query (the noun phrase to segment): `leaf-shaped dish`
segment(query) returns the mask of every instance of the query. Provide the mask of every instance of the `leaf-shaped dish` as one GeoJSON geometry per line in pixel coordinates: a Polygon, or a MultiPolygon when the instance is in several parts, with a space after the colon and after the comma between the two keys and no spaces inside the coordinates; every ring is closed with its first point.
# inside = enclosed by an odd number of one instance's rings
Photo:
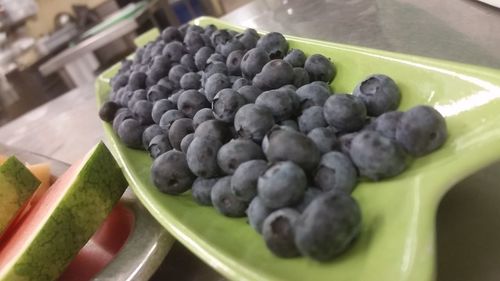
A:
{"type": "MultiPolygon", "coordinates": [[[[104,125],[106,134],[131,186],[138,197],[155,218],[182,243],[211,266],[230,279],[250,280],[430,280],[434,274],[435,252],[435,217],[439,202],[445,192],[461,179],[500,158],[500,80],[500,71],[480,67],[357,47],[287,36],[291,48],[300,48],[308,54],[319,53],[331,58],[338,68],[338,73],[332,85],[336,92],[350,92],[359,81],[369,74],[382,73],[389,75],[398,83],[403,95],[401,109],[405,110],[417,104],[428,104],[433,106],[446,117],[450,137],[441,149],[425,157],[416,159],[408,170],[395,178],[375,183],[364,182],[358,185],[353,194],[360,204],[363,217],[362,233],[351,248],[339,258],[327,263],[319,263],[306,258],[283,259],[273,256],[257,233],[247,224],[245,219],[233,219],[221,216],[214,209],[197,205],[188,194],[173,196],[162,194],[152,184],[150,178],[150,167],[152,162],[146,152],[129,149],[123,145],[108,124],[104,125]]],[[[109,93],[108,79],[116,73],[118,66],[114,66],[99,77],[96,91],[100,105],[109,93]]],[[[243,29],[213,18],[201,17],[193,22],[202,26],[210,24],[239,31],[243,29]]]]}

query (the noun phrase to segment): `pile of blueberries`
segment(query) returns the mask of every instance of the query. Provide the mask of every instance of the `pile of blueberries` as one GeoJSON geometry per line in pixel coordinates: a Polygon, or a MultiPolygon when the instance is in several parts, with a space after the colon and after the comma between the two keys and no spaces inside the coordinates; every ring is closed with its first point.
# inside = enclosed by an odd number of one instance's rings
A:
{"type": "Polygon", "coordinates": [[[300,50],[290,48],[282,33],[273,32],[260,36],[252,28],[240,33],[209,26],[186,25],[166,28],[156,40],[137,50],[133,60],[125,60],[116,76],[111,79],[112,92],[99,113],[102,120],[109,122],[124,144],[131,148],[148,150],[154,160],[151,170],[152,182],[162,193],[176,195],[191,190],[194,200],[202,205],[210,205],[223,215],[230,217],[248,217],[249,224],[262,235],[267,246],[276,256],[289,258],[304,255],[320,261],[330,260],[347,249],[361,230],[361,211],[351,194],[360,179],[376,181],[398,175],[408,167],[411,158],[425,155],[439,148],[447,138],[446,120],[431,106],[417,106],[405,112],[397,111],[401,98],[399,88],[389,76],[372,74],[357,85],[351,94],[333,93],[330,85],[336,74],[335,64],[321,54],[306,55],[300,50]]]}

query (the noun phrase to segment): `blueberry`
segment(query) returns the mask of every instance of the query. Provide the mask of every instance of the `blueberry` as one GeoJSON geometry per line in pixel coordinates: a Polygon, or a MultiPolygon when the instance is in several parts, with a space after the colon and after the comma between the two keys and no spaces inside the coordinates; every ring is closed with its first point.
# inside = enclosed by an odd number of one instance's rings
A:
{"type": "Polygon", "coordinates": [[[334,151],[324,154],[322,157],[314,178],[315,184],[324,191],[337,191],[350,194],[356,185],[357,183],[357,172],[349,157],[340,152],[334,151]]]}
{"type": "Polygon", "coordinates": [[[221,46],[220,51],[220,52],[223,56],[227,57],[229,56],[231,52],[239,50],[242,52],[245,50],[245,46],[238,40],[236,38],[232,38],[234,39],[231,39],[225,43],[220,45],[221,46]]]}
{"type": "Polygon", "coordinates": [[[231,189],[234,195],[241,200],[246,202],[250,202],[257,194],[257,183],[258,179],[267,169],[267,162],[264,160],[250,160],[239,165],[235,171],[231,180],[231,189]]]}
{"type": "Polygon", "coordinates": [[[323,87],[324,88],[330,91],[330,92],[332,91],[331,87],[328,82],[322,81],[312,81],[310,84],[323,87]]]}
{"type": "Polygon", "coordinates": [[[184,118],[186,117],[182,111],[174,109],[170,110],[169,110],[164,113],[161,118],[159,124],[164,130],[169,130],[173,122],[179,119],[184,118]]]}
{"type": "Polygon", "coordinates": [[[352,141],[359,133],[360,132],[356,132],[352,133],[342,134],[338,139],[339,141],[340,151],[350,157],[351,147],[352,141]]]}
{"type": "Polygon", "coordinates": [[[231,87],[231,85],[228,77],[225,75],[221,73],[216,73],[207,79],[205,86],[205,93],[206,97],[209,102],[213,102],[213,100],[216,95],[220,90],[231,87]]]}
{"type": "Polygon", "coordinates": [[[158,56],[162,56],[162,51],[165,45],[165,43],[160,41],[157,41],[153,46],[150,51],[150,55],[152,59],[150,62],[150,63],[154,63],[154,59],[158,56]]]}
{"type": "Polygon", "coordinates": [[[290,119],[286,120],[284,120],[279,123],[282,126],[284,126],[291,129],[295,131],[299,131],[299,127],[298,123],[294,120],[290,119]]]}
{"type": "Polygon", "coordinates": [[[206,178],[210,178],[218,176],[220,174],[220,170],[217,164],[217,154],[222,145],[222,143],[217,139],[210,137],[199,137],[195,135],[194,139],[189,146],[186,154],[189,167],[194,174],[206,178]]]}
{"type": "Polygon", "coordinates": [[[307,178],[303,169],[293,162],[289,161],[278,162],[269,168],[258,180],[258,195],[266,206],[270,208],[280,208],[293,205],[297,203],[302,199],[305,189],[307,186],[307,178]]]}
{"type": "Polygon", "coordinates": [[[180,145],[183,138],[187,135],[194,132],[194,130],[192,124],[192,119],[186,118],[181,118],[179,119],[174,121],[168,131],[168,134],[170,142],[173,148],[178,149],[176,150],[181,150],[181,149],[180,145]]]}
{"type": "Polygon", "coordinates": [[[170,101],[166,99],[161,99],[163,100],[156,101],[153,105],[153,109],[151,112],[151,116],[156,124],[160,123],[161,116],[166,112],[172,109],[176,109],[178,107],[170,101]]]}
{"type": "Polygon", "coordinates": [[[166,88],[160,85],[152,85],[154,86],[150,87],[147,93],[147,100],[154,103],[155,102],[159,100],[168,98],[170,96],[171,92],[166,88]]]}
{"type": "Polygon", "coordinates": [[[142,144],[145,150],[147,150],[152,139],[156,136],[164,133],[163,129],[158,125],[156,124],[155,124],[148,126],[144,131],[142,137],[142,144]]]}
{"type": "Polygon", "coordinates": [[[269,55],[263,50],[259,48],[255,48],[246,52],[241,61],[240,67],[244,78],[251,79],[257,74],[260,73],[265,64],[270,61],[269,55]]]}
{"type": "Polygon", "coordinates": [[[220,178],[214,178],[208,179],[200,177],[198,177],[194,182],[192,186],[192,195],[194,199],[198,204],[207,206],[211,206],[212,204],[211,197],[211,193],[212,189],[215,184],[219,179],[220,178]]]}
{"type": "Polygon", "coordinates": [[[120,68],[118,72],[118,74],[121,74],[129,71],[130,70],[132,65],[133,65],[133,61],[128,59],[124,59],[121,61],[121,65],[120,68]]]}
{"type": "Polygon", "coordinates": [[[203,33],[204,34],[200,34],[201,37],[204,42],[204,43],[206,47],[210,47],[213,48],[214,46],[213,47],[212,43],[210,39],[210,36],[203,33]]]}
{"type": "MultiPolygon", "coordinates": [[[[145,72],[147,75],[150,69],[148,65],[144,64],[142,65],[141,65],[136,69],[133,70],[136,71],[145,72]]],[[[146,78],[146,87],[147,87],[151,85],[153,84],[148,84],[148,78],[150,77],[146,78]]],[[[157,67],[156,65],[155,68],[157,67]]]]}
{"type": "Polygon", "coordinates": [[[170,101],[176,105],[177,105],[178,100],[183,91],[181,90],[180,90],[176,92],[171,95],[168,99],[170,101]]]}
{"type": "Polygon", "coordinates": [[[307,172],[314,170],[319,162],[320,158],[320,153],[314,142],[306,136],[301,133],[288,129],[289,130],[281,128],[276,130],[271,131],[268,135],[268,147],[265,151],[268,160],[272,162],[283,161],[292,161],[299,165],[307,172]]]}
{"type": "Polygon", "coordinates": [[[314,54],[307,58],[304,65],[304,69],[308,72],[310,80],[313,81],[323,81],[329,83],[333,80],[336,74],[336,69],[333,63],[327,58],[320,54],[314,54]]]}
{"type": "Polygon", "coordinates": [[[180,146],[182,152],[187,153],[187,150],[191,143],[194,138],[194,133],[191,133],[187,135],[182,139],[180,146]]]}
{"type": "Polygon", "coordinates": [[[445,119],[439,112],[430,106],[421,105],[412,108],[403,114],[396,129],[396,141],[401,144],[406,151],[412,155],[417,156],[423,156],[441,147],[447,139],[447,128],[445,119]]]}
{"type": "Polygon", "coordinates": [[[132,92],[133,91],[140,89],[144,89],[147,76],[146,73],[142,72],[133,72],[129,77],[128,84],[131,88],[132,92]]]}
{"type": "Polygon", "coordinates": [[[257,196],[253,198],[253,199],[250,203],[248,208],[246,211],[247,216],[250,224],[258,233],[262,233],[262,225],[264,221],[274,210],[274,209],[266,207],[262,202],[262,200],[257,196]]]}
{"type": "Polygon", "coordinates": [[[186,31],[186,36],[189,33],[193,32],[198,33],[204,33],[204,31],[203,27],[196,25],[189,25],[186,31]]]}
{"type": "Polygon", "coordinates": [[[238,199],[232,194],[230,186],[231,176],[227,176],[221,178],[213,185],[211,193],[211,200],[213,205],[217,211],[226,216],[231,217],[245,217],[245,211],[247,208],[247,203],[238,199]]]}
{"type": "Polygon", "coordinates": [[[164,77],[158,81],[156,85],[162,86],[162,87],[166,88],[168,93],[172,93],[173,92],[175,88],[175,84],[171,81],[167,78],[169,77],[164,77]]]}
{"type": "Polygon", "coordinates": [[[246,104],[246,99],[237,92],[231,89],[221,89],[214,98],[212,104],[212,108],[215,119],[225,122],[232,123],[239,108],[246,104]]]}
{"type": "Polygon", "coordinates": [[[217,61],[208,63],[208,64],[205,69],[204,78],[205,81],[211,76],[214,74],[219,73],[227,75],[228,74],[228,70],[226,65],[225,60],[222,62],[217,61]]]}
{"type": "Polygon", "coordinates": [[[195,137],[199,137],[204,138],[209,137],[214,138],[218,140],[222,143],[226,143],[228,141],[232,138],[232,133],[227,123],[217,120],[207,120],[199,125],[196,129],[195,133],[195,137]]]}
{"type": "MultiPolygon", "coordinates": [[[[207,66],[212,63],[218,62],[223,63],[225,64],[226,60],[226,57],[218,53],[214,53],[210,55],[207,60],[206,63],[207,66]]],[[[206,70],[206,67],[205,68],[206,70]]]]}
{"type": "Polygon", "coordinates": [[[296,92],[299,98],[302,110],[304,110],[312,106],[323,106],[328,98],[331,96],[331,92],[326,88],[322,86],[316,84],[310,83],[312,84],[307,84],[299,88],[296,92]]]}
{"type": "Polygon", "coordinates": [[[180,64],[182,65],[190,71],[196,71],[198,70],[195,64],[194,59],[194,55],[189,54],[185,54],[181,57],[180,64]]]}
{"type": "Polygon", "coordinates": [[[223,44],[229,40],[230,40],[232,36],[230,34],[227,30],[222,30],[220,29],[213,32],[210,37],[212,42],[212,45],[215,46],[220,45],[218,44],[223,44]]]}
{"type": "Polygon", "coordinates": [[[323,115],[323,107],[319,106],[313,106],[308,108],[303,111],[301,116],[299,116],[298,121],[299,128],[302,133],[307,134],[313,129],[322,127],[326,127],[327,125],[323,115]]]}
{"type": "Polygon", "coordinates": [[[241,69],[240,67],[242,59],[245,53],[243,50],[235,50],[230,53],[229,53],[227,57],[226,64],[228,70],[228,74],[231,75],[241,75],[241,69]]]}
{"type": "Polygon", "coordinates": [[[193,118],[196,113],[201,109],[210,107],[210,104],[204,96],[196,90],[186,90],[179,97],[177,105],[178,109],[182,111],[188,118],[193,118]]]}
{"type": "Polygon", "coordinates": [[[403,116],[403,112],[397,111],[390,111],[383,114],[377,117],[373,123],[371,124],[371,128],[386,137],[395,140],[396,138],[396,130],[400,120],[403,116]]]}
{"type": "Polygon", "coordinates": [[[294,117],[300,115],[301,113],[300,99],[298,95],[296,93],[296,88],[292,85],[290,83],[279,88],[278,91],[282,91],[287,93],[289,96],[292,102],[293,108],[294,113],[293,114],[294,117]]]}
{"type": "Polygon", "coordinates": [[[214,25],[213,24],[209,24],[209,25],[205,27],[204,34],[209,36],[214,33],[217,29],[218,28],[214,25]]]}
{"type": "Polygon", "coordinates": [[[297,204],[293,207],[299,212],[302,213],[313,200],[323,193],[319,188],[313,187],[308,187],[305,192],[302,200],[297,204]]]}
{"type": "Polygon", "coordinates": [[[252,81],[254,85],[262,90],[267,90],[280,88],[282,86],[293,83],[294,76],[294,72],[292,66],[283,60],[275,59],[265,64],[261,72],[254,77],[252,81]]]}
{"type": "Polygon", "coordinates": [[[182,40],[182,36],[178,29],[172,26],[169,26],[162,31],[161,36],[161,37],[165,43],[169,43],[173,41],[180,41],[182,40]]]}
{"type": "Polygon", "coordinates": [[[366,108],[363,102],[358,98],[354,96],[346,94],[335,94],[328,98],[324,106],[324,117],[328,124],[344,132],[350,132],[358,130],[364,126],[366,118],[366,108]]]}
{"type": "Polygon", "coordinates": [[[190,26],[190,24],[189,23],[185,23],[178,27],[178,29],[181,34],[182,38],[187,34],[187,31],[190,26]]]}
{"type": "Polygon", "coordinates": [[[156,84],[159,80],[168,75],[168,68],[165,68],[161,66],[156,66],[156,65],[152,67],[147,71],[147,76],[145,84],[146,88],[156,84]]]}
{"type": "Polygon", "coordinates": [[[335,132],[332,128],[328,127],[322,127],[313,129],[309,132],[307,136],[315,143],[319,150],[321,154],[324,154],[331,151],[335,149],[340,145],[336,137],[335,132]]]}
{"type": "Polygon", "coordinates": [[[246,50],[247,50],[251,49],[255,47],[259,38],[259,36],[255,30],[256,29],[249,28],[244,31],[244,32],[237,35],[234,37],[236,38],[242,43],[246,50]]]}
{"type": "Polygon", "coordinates": [[[179,151],[171,150],[157,157],[153,162],[151,173],[152,180],[154,184],[161,192],[174,195],[180,194],[188,190],[191,186],[196,177],[192,174],[188,167],[185,154],[179,151]]]}
{"type": "Polygon", "coordinates": [[[152,61],[151,67],[165,68],[169,68],[171,66],[171,62],[169,58],[165,55],[158,55],[154,57],[152,61]]]}
{"type": "Polygon", "coordinates": [[[129,75],[122,74],[114,77],[111,81],[111,86],[113,91],[117,91],[121,88],[128,84],[129,75]]]}
{"type": "Polygon", "coordinates": [[[153,105],[151,102],[144,100],[140,100],[136,102],[135,101],[132,111],[136,120],[137,120],[143,125],[149,125],[153,123],[152,115],[152,111],[153,105]]]}
{"type": "Polygon", "coordinates": [[[200,33],[196,32],[188,32],[184,38],[184,43],[188,52],[194,55],[199,49],[205,45],[205,43],[200,33]]]}
{"type": "Polygon", "coordinates": [[[252,140],[258,143],[260,143],[264,137],[267,132],[275,125],[274,120],[271,111],[267,108],[260,105],[254,104],[246,104],[238,110],[235,116],[234,121],[234,126],[237,132],[241,137],[252,140]]]}
{"type": "Polygon", "coordinates": [[[154,159],[166,152],[172,150],[172,147],[168,138],[168,134],[161,134],[152,138],[148,145],[147,149],[151,157],[154,159]]]}
{"type": "Polygon", "coordinates": [[[295,224],[295,243],[301,254],[312,258],[319,261],[326,261],[334,258],[346,250],[359,233],[361,228],[361,211],[356,201],[346,193],[327,192],[322,194],[312,201],[300,216],[295,224]]]}
{"type": "Polygon", "coordinates": [[[271,111],[274,118],[278,121],[284,120],[288,119],[293,116],[295,112],[294,107],[294,102],[292,98],[288,93],[284,91],[275,90],[272,90],[261,93],[256,99],[255,104],[259,105],[266,108],[271,111]]]}
{"type": "Polygon", "coordinates": [[[195,130],[196,130],[198,126],[202,123],[206,121],[211,120],[215,118],[213,115],[212,110],[209,108],[205,108],[201,109],[197,112],[196,113],[193,118],[193,126],[195,130]]]}
{"type": "Polygon", "coordinates": [[[259,39],[256,46],[266,51],[269,55],[271,59],[280,59],[284,57],[287,53],[288,49],[288,43],[285,38],[281,33],[275,32],[270,32],[259,39]]]}
{"type": "Polygon", "coordinates": [[[142,92],[143,90],[142,89],[134,91],[131,90],[129,86],[127,86],[123,88],[124,89],[118,92],[120,93],[121,91],[121,96],[119,102],[122,106],[128,106],[129,102],[132,98],[133,97],[135,92],[140,91],[142,92]]]}
{"type": "Polygon", "coordinates": [[[141,89],[140,90],[132,91],[124,87],[119,90],[116,94],[116,103],[124,107],[128,107],[130,110],[133,106],[133,103],[140,99],[146,99],[146,91],[141,89]]]}
{"type": "Polygon", "coordinates": [[[300,256],[300,254],[294,242],[295,234],[294,226],[300,215],[296,210],[289,208],[284,208],[271,213],[264,221],[262,227],[262,234],[267,247],[274,254],[279,257],[286,258],[290,258],[300,256]]]}
{"type": "Polygon", "coordinates": [[[116,113],[120,107],[117,103],[111,101],[107,101],[100,107],[99,114],[100,119],[104,121],[109,123],[113,121],[114,118],[116,113]]]}
{"type": "Polygon", "coordinates": [[[130,118],[125,120],[119,125],[118,130],[118,134],[123,143],[128,147],[136,149],[142,148],[142,135],[144,130],[145,130],[144,126],[140,124],[140,122],[134,119],[130,118]]]}
{"type": "MultiPolygon", "coordinates": [[[[260,89],[254,86],[250,85],[245,85],[247,86],[243,86],[238,89],[237,88],[238,93],[239,93],[245,98],[248,103],[254,103],[257,98],[262,92],[260,89]]],[[[234,90],[234,86],[233,84],[233,88],[234,90]]]]}
{"type": "Polygon", "coordinates": [[[118,111],[117,112],[113,120],[112,126],[114,131],[117,133],[118,133],[118,129],[121,123],[125,120],[133,118],[133,116],[132,112],[128,109],[125,109],[121,111],[120,110],[118,111]]]}
{"type": "Polygon", "coordinates": [[[396,176],[405,170],[407,166],[406,156],[403,150],[398,144],[374,131],[363,131],[354,137],[351,143],[350,155],[353,162],[358,168],[361,175],[375,181],[390,177],[396,176]]]}
{"type": "Polygon", "coordinates": [[[196,53],[194,57],[195,64],[198,70],[204,70],[206,66],[208,58],[214,53],[214,50],[211,48],[206,46],[201,48],[200,48],[196,53]]]}
{"type": "MultiPolygon", "coordinates": [[[[248,86],[252,83],[248,79],[240,77],[237,79],[236,79],[232,86],[232,89],[237,91],[244,86],[248,86]]],[[[260,90],[259,91],[260,93],[260,90]]]]}
{"type": "Polygon", "coordinates": [[[179,87],[180,85],[180,80],[184,74],[188,73],[189,71],[187,68],[182,65],[179,64],[172,67],[169,72],[168,75],[169,80],[173,82],[176,87],[179,87]]]}
{"type": "Polygon", "coordinates": [[[177,41],[173,41],[171,42],[166,44],[162,52],[162,54],[168,57],[171,62],[179,62],[182,56],[186,51],[182,43],[177,41]]]}
{"type": "Polygon", "coordinates": [[[239,139],[235,139],[237,140],[232,140],[225,144],[221,147],[217,154],[217,162],[219,166],[225,173],[229,174],[233,174],[240,164],[250,160],[261,159],[265,158],[260,146],[249,140],[239,139]]]}
{"type": "Polygon", "coordinates": [[[305,69],[300,67],[294,67],[293,70],[294,74],[293,85],[297,87],[301,87],[309,83],[309,75],[305,69]]]}
{"type": "Polygon", "coordinates": [[[294,68],[297,67],[302,68],[304,65],[306,60],[306,56],[303,51],[302,51],[299,49],[290,49],[288,53],[283,59],[293,66],[294,68]]]}
{"type": "Polygon", "coordinates": [[[376,74],[368,77],[355,87],[353,91],[353,95],[360,97],[366,105],[368,115],[373,116],[378,116],[386,112],[395,110],[399,107],[401,96],[399,89],[395,82],[388,76],[380,74],[376,74]]]}
{"type": "Polygon", "coordinates": [[[192,72],[190,72],[183,75],[180,80],[180,84],[181,88],[186,90],[190,89],[194,89],[196,90],[200,88],[201,86],[201,77],[199,74],[192,72]]]}
{"type": "Polygon", "coordinates": [[[108,100],[109,101],[116,103],[120,106],[121,106],[121,105],[119,101],[119,97],[117,92],[113,91],[112,91],[109,93],[108,100]]]}

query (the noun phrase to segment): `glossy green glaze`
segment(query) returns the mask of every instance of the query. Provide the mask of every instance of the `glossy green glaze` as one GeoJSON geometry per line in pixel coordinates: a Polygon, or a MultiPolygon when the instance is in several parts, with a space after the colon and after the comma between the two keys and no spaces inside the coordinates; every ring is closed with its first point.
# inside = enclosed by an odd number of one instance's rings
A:
{"type": "MultiPolygon", "coordinates": [[[[383,73],[393,77],[400,87],[403,95],[401,109],[405,110],[417,104],[429,104],[439,110],[446,118],[450,136],[444,147],[432,154],[414,161],[408,171],[392,179],[375,183],[364,182],[358,185],[353,194],[360,204],[363,216],[363,226],[361,235],[347,252],[340,257],[327,263],[319,263],[306,258],[282,259],[274,257],[266,248],[262,239],[243,219],[230,219],[217,214],[212,208],[198,206],[188,194],[177,196],[164,195],[155,189],[149,177],[151,161],[147,153],[129,149],[123,146],[108,124],[104,125],[109,142],[131,185],[138,197],[155,218],[182,243],[216,270],[231,279],[248,280],[412,280],[420,281],[432,279],[434,275],[435,251],[435,217],[438,204],[443,194],[461,179],[500,158],[500,80],[500,71],[475,66],[343,45],[288,36],[290,47],[303,49],[307,54],[320,53],[331,58],[338,68],[338,73],[332,85],[335,92],[351,92],[355,85],[366,76],[373,73],[383,73]]],[[[109,91],[108,80],[118,70],[117,65],[103,74],[97,81],[97,92],[99,103],[106,99],[109,91]]],[[[216,19],[204,17],[193,21],[200,25],[214,24],[221,28],[242,29],[216,19]]]]}

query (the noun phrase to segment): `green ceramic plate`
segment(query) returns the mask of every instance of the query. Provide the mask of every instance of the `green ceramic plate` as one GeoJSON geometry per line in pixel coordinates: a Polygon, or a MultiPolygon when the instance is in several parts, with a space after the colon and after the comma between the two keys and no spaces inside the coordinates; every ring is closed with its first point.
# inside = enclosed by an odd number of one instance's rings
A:
{"type": "MultiPolygon", "coordinates": [[[[372,73],[384,73],[395,79],[403,94],[401,109],[405,110],[417,104],[428,104],[434,106],[446,117],[450,136],[443,148],[432,154],[414,161],[409,170],[399,176],[383,182],[360,184],[353,194],[360,204],[363,216],[362,233],[353,246],[342,256],[328,263],[319,263],[306,258],[284,259],[276,258],[268,251],[259,235],[248,226],[245,219],[232,219],[219,215],[212,208],[198,206],[188,194],[177,196],[164,195],[156,190],[149,179],[151,160],[145,152],[132,150],[123,146],[108,124],[104,125],[107,137],[135,193],[154,217],[182,243],[212,267],[230,279],[249,280],[428,280],[434,277],[435,257],[435,219],[437,207],[443,194],[461,179],[500,158],[500,71],[475,66],[343,45],[288,36],[290,47],[303,49],[307,54],[320,53],[331,58],[338,68],[338,74],[332,85],[336,92],[350,92],[361,79],[372,73]]],[[[108,79],[118,70],[117,65],[100,76],[97,82],[97,94],[100,104],[109,93],[108,79]]],[[[243,29],[216,19],[204,17],[193,21],[200,25],[214,24],[219,27],[237,30],[243,29]]]]}

